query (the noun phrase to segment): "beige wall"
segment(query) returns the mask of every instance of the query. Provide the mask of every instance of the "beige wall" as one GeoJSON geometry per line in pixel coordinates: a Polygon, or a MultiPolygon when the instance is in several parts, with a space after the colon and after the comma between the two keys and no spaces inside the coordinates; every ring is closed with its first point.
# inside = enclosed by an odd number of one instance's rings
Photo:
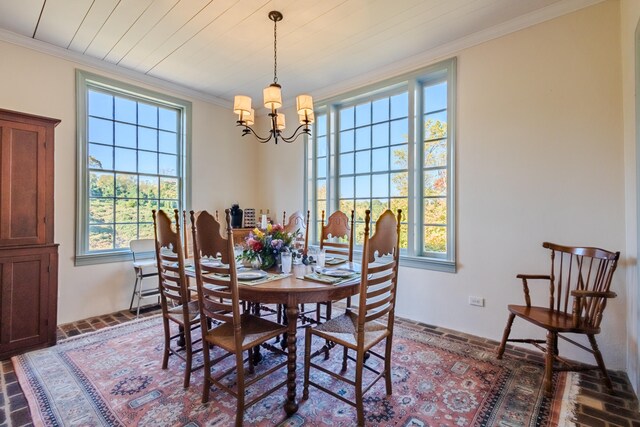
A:
{"type": "MultiPolygon", "coordinates": [[[[523,302],[521,286],[515,277],[518,272],[548,273],[548,252],[541,247],[543,240],[573,245],[592,245],[622,251],[623,262],[615,278],[614,288],[621,296],[609,306],[599,340],[610,368],[625,369],[626,322],[625,285],[626,266],[629,262],[625,249],[624,183],[620,75],[619,12],[618,1],[610,1],[458,52],[457,196],[458,274],[453,274],[401,267],[397,313],[401,316],[499,340],[507,318],[506,304],[523,302]],[[467,305],[469,294],[486,298],[486,308],[467,305]]],[[[279,211],[300,208],[302,199],[303,144],[265,148],[264,165],[278,165],[290,173],[276,173],[271,179],[271,198],[279,211]]],[[[512,337],[529,332],[541,336],[540,332],[516,321],[512,337]]],[[[561,344],[561,350],[571,357],[589,360],[590,356],[561,344]]],[[[547,286],[537,288],[540,304],[545,304],[547,286]]]]}
{"type": "Polygon", "coordinates": [[[638,339],[638,324],[640,320],[638,300],[640,296],[638,289],[638,267],[637,258],[638,254],[637,167],[637,152],[638,142],[637,128],[638,100],[636,99],[637,83],[640,79],[640,71],[637,67],[640,49],[640,45],[637,41],[637,28],[640,18],[640,2],[633,0],[622,0],[621,5],[621,40],[624,136],[625,202],[626,231],[627,241],[626,249],[630,267],[627,270],[627,303],[628,307],[627,336],[627,371],[636,391],[640,390],[640,343],[638,339]]]}
{"type": "Polygon", "coordinates": [[[137,82],[62,59],[4,42],[0,42],[0,102],[0,108],[9,109],[57,118],[63,120],[56,130],[55,175],[55,240],[60,244],[58,324],[128,308],[134,277],[130,262],[74,267],[76,166],[76,130],[75,69],[79,68],[186,99],[193,103],[192,149],[193,207],[197,209],[223,209],[235,201],[248,205],[252,198],[253,176],[257,161],[252,154],[251,145],[241,142],[230,111],[221,107],[137,82]]]}

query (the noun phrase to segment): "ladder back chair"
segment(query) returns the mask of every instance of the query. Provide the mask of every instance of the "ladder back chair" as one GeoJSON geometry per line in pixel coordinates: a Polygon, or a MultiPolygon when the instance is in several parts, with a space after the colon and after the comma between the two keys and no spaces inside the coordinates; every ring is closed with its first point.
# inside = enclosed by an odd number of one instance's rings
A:
{"type": "Polygon", "coordinates": [[[245,402],[245,391],[247,387],[268,376],[286,366],[287,358],[282,362],[247,381],[244,368],[248,362],[249,374],[254,374],[252,349],[273,338],[286,332],[286,327],[248,313],[241,313],[235,260],[233,246],[233,232],[230,225],[230,216],[229,209],[225,209],[227,239],[221,236],[221,224],[207,211],[195,213],[191,210],[192,235],[195,270],[200,308],[200,320],[203,333],[204,379],[202,402],[207,404],[211,385],[234,396],[237,401],[235,426],[242,426],[245,409],[287,384],[286,378],[249,402],[245,402]],[[226,368],[215,376],[211,372],[221,360],[233,355],[235,359],[235,367],[230,369],[226,368]],[[224,383],[223,378],[236,371],[235,389],[224,383]],[[211,360],[210,346],[216,346],[225,351],[223,354],[211,360]],[[210,258],[218,258],[220,262],[213,264],[209,262],[210,258]],[[249,357],[243,358],[245,350],[249,357]]]}
{"type": "Polygon", "coordinates": [[[130,242],[130,249],[132,253],[134,272],[136,277],[130,304],[130,312],[133,308],[134,301],[137,297],[136,319],[139,316],[142,299],[154,296],[158,298],[158,304],[160,304],[160,289],[155,285],[151,288],[144,288],[142,284],[144,278],[153,277],[158,275],[157,264],[155,257],[155,239],[137,239],[130,242]],[[148,258],[149,254],[153,254],[153,258],[148,258]]]}
{"type": "Polygon", "coordinates": [[[191,372],[201,366],[193,367],[193,354],[201,350],[194,351],[194,345],[201,339],[193,340],[192,331],[199,327],[199,310],[197,301],[192,301],[185,272],[185,262],[180,231],[180,219],[178,210],[174,211],[175,225],[163,210],[152,210],[154,224],[156,256],[158,271],[164,334],[164,345],[162,369],[167,369],[169,356],[175,355],[185,361],[184,388],[189,386],[191,372]],[[171,323],[178,324],[178,333],[171,336],[171,323]]]}
{"type": "Polygon", "coordinates": [[[294,234],[295,242],[297,246],[302,246],[304,255],[307,253],[308,245],[308,235],[309,227],[308,227],[310,216],[310,211],[308,210],[306,214],[306,219],[300,211],[294,212],[289,218],[288,222],[286,222],[286,211],[283,212],[283,223],[284,231],[290,233],[294,234]]]}
{"type": "Polygon", "coordinates": [[[497,354],[499,360],[503,356],[507,342],[516,342],[532,344],[545,353],[545,373],[544,386],[546,395],[551,396],[553,371],[583,370],[600,369],[606,385],[611,391],[612,385],[595,338],[599,332],[603,313],[609,299],[617,296],[610,289],[613,275],[616,269],[620,253],[589,247],[571,247],[545,242],[542,246],[550,250],[551,260],[551,270],[549,275],[538,275],[520,274],[516,277],[522,280],[525,305],[508,305],[509,316],[497,354]],[[577,366],[560,357],[558,347],[558,337],[593,354],[598,366],[577,366]],[[509,339],[511,328],[516,316],[547,330],[546,340],[536,339],[509,339]],[[548,283],[549,289],[548,306],[532,306],[529,288],[529,280],[540,280],[548,283]],[[591,349],[560,334],[569,333],[587,335],[591,349]],[[562,367],[554,368],[554,361],[559,361],[562,367]]]}
{"type": "MultiPolygon", "coordinates": [[[[319,326],[305,329],[305,354],[303,399],[309,398],[309,384],[356,408],[358,426],[364,426],[363,394],[371,388],[380,378],[385,377],[386,395],[392,395],[391,368],[391,359],[395,306],[398,276],[400,224],[402,212],[398,209],[396,217],[389,209],[385,211],[376,222],[376,233],[369,238],[370,213],[367,209],[365,216],[365,226],[358,307],[357,312],[347,311],[342,315],[329,320],[319,326]],[[311,344],[313,335],[343,346],[342,374],[347,370],[347,359],[356,362],[355,381],[350,380],[319,365],[311,362],[311,344]],[[351,385],[355,387],[355,403],[311,380],[310,375],[311,367],[351,385]],[[366,352],[383,361],[383,369],[380,371],[364,363],[366,352]],[[368,385],[363,386],[363,369],[371,370],[376,376],[368,385]],[[384,356],[372,350],[374,346],[386,339],[384,356]],[[349,349],[355,352],[355,358],[348,354],[349,349]]],[[[316,357],[322,352],[315,352],[316,357]]]]}
{"type": "MultiPolygon", "coordinates": [[[[325,225],[325,212],[323,209],[321,217],[320,249],[325,249],[326,254],[337,255],[348,260],[349,262],[353,262],[354,224],[355,213],[352,209],[350,219],[343,211],[334,211],[329,217],[325,225]]],[[[317,303],[316,316],[319,323],[321,319],[320,309],[322,304],[326,304],[326,311],[325,320],[330,319],[332,314],[332,302],[317,303]]],[[[351,296],[346,299],[347,308],[351,306],[351,296]]]]}

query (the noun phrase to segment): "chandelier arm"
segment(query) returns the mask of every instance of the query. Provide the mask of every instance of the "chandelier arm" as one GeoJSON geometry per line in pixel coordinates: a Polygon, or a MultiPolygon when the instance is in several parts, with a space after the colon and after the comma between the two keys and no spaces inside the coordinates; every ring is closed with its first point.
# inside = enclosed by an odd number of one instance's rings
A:
{"type": "Polygon", "coordinates": [[[298,137],[304,134],[310,135],[310,129],[308,128],[308,124],[301,124],[294,132],[291,136],[287,138],[282,135],[280,135],[280,139],[287,143],[291,143],[295,141],[298,137]]]}
{"type": "MultiPolygon", "coordinates": [[[[256,139],[258,139],[261,143],[265,143],[271,140],[273,136],[274,135],[270,132],[268,137],[262,137],[260,136],[249,126],[244,125],[243,133],[242,137],[250,133],[252,133],[256,139]]],[[[243,125],[239,125],[237,126],[241,126],[243,125]]]]}

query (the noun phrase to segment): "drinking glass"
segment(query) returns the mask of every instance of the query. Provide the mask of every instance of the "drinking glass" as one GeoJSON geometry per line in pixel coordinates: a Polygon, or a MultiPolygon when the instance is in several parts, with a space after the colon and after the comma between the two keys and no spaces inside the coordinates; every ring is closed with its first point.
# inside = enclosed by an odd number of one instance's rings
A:
{"type": "Polygon", "coordinates": [[[320,249],[318,249],[318,251],[316,255],[317,258],[316,259],[317,266],[321,268],[325,266],[325,255],[326,253],[324,248],[320,249]]]}
{"type": "Polygon", "coordinates": [[[280,254],[281,258],[281,263],[282,273],[287,274],[291,273],[292,263],[292,254],[289,252],[283,252],[280,254]]]}

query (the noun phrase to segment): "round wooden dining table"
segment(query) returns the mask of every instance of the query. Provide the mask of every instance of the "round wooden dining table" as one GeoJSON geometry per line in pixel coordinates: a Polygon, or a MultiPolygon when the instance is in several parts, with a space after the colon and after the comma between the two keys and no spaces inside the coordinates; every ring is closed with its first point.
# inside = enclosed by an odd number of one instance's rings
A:
{"type": "MultiPolygon", "coordinates": [[[[358,293],[360,282],[359,278],[339,284],[330,284],[300,279],[312,271],[312,266],[301,265],[293,265],[291,276],[270,282],[252,285],[239,283],[239,299],[253,303],[276,304],[283,304],[286,308],[287,319],[298,319],[300,304],[340,300],[358,293]]],[[[296,343],[297,321],[289,321],[287,336],[288,362],[287,367],[287,401],[285,405],[285,411],[289,416],[295,413],[299,407],[296,401],[296,355],[297,347],[296,343]]],[[[359,265],[351,263],[347,263],[340,265],[359,271],[359,265]]]]}

